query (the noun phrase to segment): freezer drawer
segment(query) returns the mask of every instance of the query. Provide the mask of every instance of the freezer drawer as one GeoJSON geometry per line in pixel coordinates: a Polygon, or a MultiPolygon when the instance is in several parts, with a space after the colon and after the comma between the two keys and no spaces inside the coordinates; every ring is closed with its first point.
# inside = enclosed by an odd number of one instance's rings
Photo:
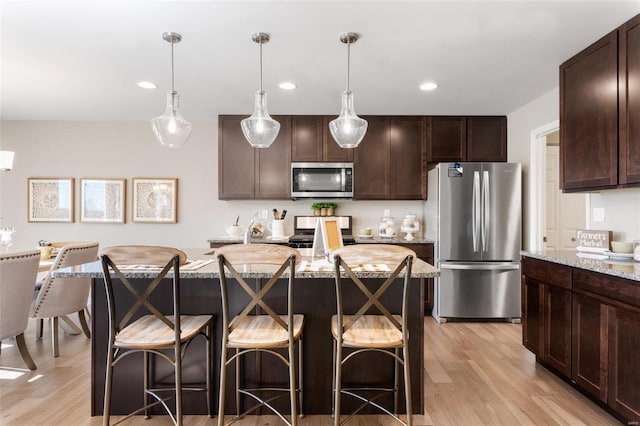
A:
{"type": "Polygon", "coordinates": [[[520,262],[501,262],[483,263],[461,262],[441,262],[439,266],[440,276],[437,282],[437,294],[438,316],[442,318],[521,318],[520,262]]]}

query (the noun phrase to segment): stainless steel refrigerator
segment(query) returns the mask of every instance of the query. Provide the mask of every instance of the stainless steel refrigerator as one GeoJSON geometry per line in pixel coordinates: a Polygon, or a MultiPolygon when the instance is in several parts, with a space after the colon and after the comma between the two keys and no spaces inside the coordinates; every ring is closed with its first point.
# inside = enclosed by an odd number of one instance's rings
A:
{"type": "Polygon", "coordinates": [[[428,173],[429,197],[425,205],[427,237],[435,240],[435,257],[441,275],[435,282],[433,316],[441,322],[449,318],[482,318],[518,320],[521,316],[520,293],[521,209],[521,165],[514,163],[441,163],[428,173]]]}

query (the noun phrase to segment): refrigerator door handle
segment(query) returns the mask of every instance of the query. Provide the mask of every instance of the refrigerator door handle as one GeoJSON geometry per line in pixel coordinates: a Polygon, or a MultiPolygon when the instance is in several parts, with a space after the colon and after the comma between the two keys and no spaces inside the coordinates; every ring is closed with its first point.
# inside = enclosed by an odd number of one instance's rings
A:
{"type": "Polygon", "coordinates": [[[483,172],[482,193],[482,226],[481,230],[482,250],[483,252],[487,252],[489,230],[490,220],[490,189],[489,174],[488,170],[483,172]]]}
{"type": "Polygon", "coordinates": [[[520,267],[519,263],[493,263],[489,264],[467,263],[440,263],[439,266],[440,269],[458,270],[518,270],[520,267]]]}
{"type": "Polygon", "coordinates": [[[472,233],[473,251],[478,253],[478,236],[480,221],[480,209],[481,205],[480,192],[480,176],[478,171],[474,171],[473,182],[472,210],[472,233]]]}

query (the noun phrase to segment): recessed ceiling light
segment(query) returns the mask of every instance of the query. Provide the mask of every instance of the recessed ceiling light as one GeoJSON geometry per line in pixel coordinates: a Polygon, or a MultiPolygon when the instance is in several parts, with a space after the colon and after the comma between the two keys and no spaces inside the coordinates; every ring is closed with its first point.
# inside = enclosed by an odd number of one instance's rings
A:
{"type": "Polygon", "coordinates": [[[430,91],[436,89],[438,86],[438,84],[433,82],[427,82],[420,85],[420,89],[424,91],[430,91]]]}
{"type": "Polygon", "coordinates": [[[296,84],[289,82],[284,82],[279,84],[279,87],[284,90],[292,90],[296,88],[297,86],[296,84]]]}
{"type": "Polygon", "coordinates": [[[145,89],[156,89],[157,87],[157,85],[151,82],[146,81],[142,81],[137,83],[138,86],[145,89]]]}

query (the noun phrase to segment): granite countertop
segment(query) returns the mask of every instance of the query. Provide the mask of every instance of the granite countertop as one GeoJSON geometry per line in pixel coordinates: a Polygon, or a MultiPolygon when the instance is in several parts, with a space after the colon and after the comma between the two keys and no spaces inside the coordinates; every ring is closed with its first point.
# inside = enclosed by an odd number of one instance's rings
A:
{"type": "MultiPolygon", "coordinates": [[[[370,238],[364,238],[354,234],[355,244],[369,244],[373,243],[378,244],[433,244],[435,241],[417,236],[413,241],[408,241],[403,238],[384,238],[377,236],[373,236],[370,238]]],[[[207,243],[221,244],[228,243],[243,243],[243,237],[234,237],[222,236],[220,237],[215,237],[207,240],[207,243]]],[[[273,239],[268,236],[261,238],[253,238],[252,243],[288,243],[288,237],[280,239],[273,239]]]]}
{"type": "MultiPolygon", "coordinates": [[[[304,270],[298,270],[295,277],[299,279],[322,278],[334,278],[333,269],[324,258],[310,257],[310,249],[299,249],[307,266],[304,270]]],[[[102,267],[99,261],[89,263],[77,266],[59,269],[52,272],[53,277],[68,278],[102,278],[102,267]]],[[[200,268],[192,270],[181,269],[180,273],[181,279],[204,279],[219,278],[218,265],[214,261],[200,268]]],[[[237,269],[243,278],[270,278],[278,268],[270,265],[259,265],[257,266],[247,266],[237,269]]],[[[439,270],[420,259],[416,259],[413,264],[412,271],[412,278],[431,278],[439,276],[439,270]]],[[[190,261],[203,260],[215,260],[213,249],[183,249],[190,261]]],[[[126,278],[147,278],[154,277],[158,271],[141,269],[135,270],[128,269],[122,271],[126,278]]],[[[368,271],[355,272],[358,278],[385,278],[389,276],[389,272],[384,270],[368,271]]],[[[284,277],[289,276],[285,273],[284,277]]]]}
{"type": "Polygon", "coordinates": [[[632,260],[608,258],[601,258],[605,256],[594,255],[590,253],[579,252],[571,250],[544,250],[542,251],[521,251],[521,255],[529,257],[592,271],[636,281],[640,281],[640,262],[636,262],[632,260]]]}

